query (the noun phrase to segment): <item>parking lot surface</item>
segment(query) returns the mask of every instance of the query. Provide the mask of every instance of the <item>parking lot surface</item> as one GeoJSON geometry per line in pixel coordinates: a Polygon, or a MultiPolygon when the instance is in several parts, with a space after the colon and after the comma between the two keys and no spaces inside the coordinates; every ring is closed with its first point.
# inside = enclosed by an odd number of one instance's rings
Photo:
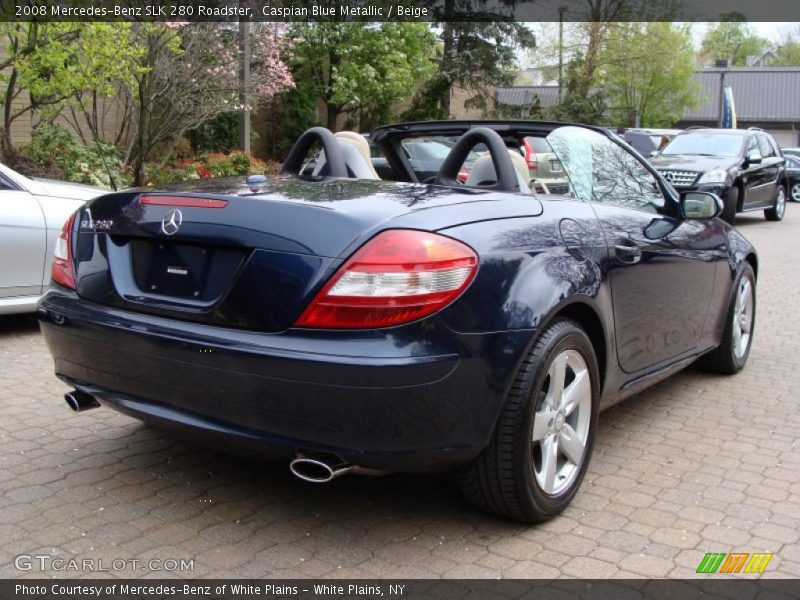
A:
{"type": "Polygon", "coordinates": [[[773,552],[764,577],[800,577],[800,367],[800,322],[795,315],[800,294],[800,205],[789,205],[784,223],[765,223],[760,213],[740,217],[739,227],[760,252],[756,333],[749,364],[735,377],[712,376],[692,368],[602,414],[592,464],[574,503],[562,516],[540,526],[526,526],[480,514],[467,505],[447,476],[344,477],[324,487],[294,480],[285,464],[264,464],[193,445],[103,408],[74,415],[61,400],[67,388],[52,376],[52,364],[33,317],[0,317],[0,577],[98,576],[257,577],[444,577],[448,578],[657,577],[692,577],[705,552],[773,552]],[[20,555],[40,555],[61,559],[90,560],[107,571],[54,570],[71,564],[17,560],[20,555]],[[193,568],[179,568],[183,559],[193,568]]]}

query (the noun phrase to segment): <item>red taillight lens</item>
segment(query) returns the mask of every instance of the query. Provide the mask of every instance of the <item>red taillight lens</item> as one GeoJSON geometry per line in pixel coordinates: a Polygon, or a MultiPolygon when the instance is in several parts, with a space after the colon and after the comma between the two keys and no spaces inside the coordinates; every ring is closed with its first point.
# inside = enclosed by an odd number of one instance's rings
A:
{"type": "Polygon", "coordinates": [[[530,159],[527,162],[529,171],[531,175],[534,175],[538,169],[538,163],[536,160],[530,159]]]}
{"type": "Polygon", "coordinates": [[[463,243],[437,234],[411,230],[388,230],[379,234],[358,250],[337,272],[315,297],[296,322],[296,327],[315,328],[371,328],[392,326],[413,321],[436,312],[454,300],[471,282],[477,270],[478,258],[474,251],[463,243]]]}
{"type": "Polygon", "coordinates": [[[64,225],[57,239],[52,262],[51,275],[52,281],[64,287],[74,290],[76,286],[73,262],[72,244],[71,240],[73,224],[79,211],[75,211],[69,218],[64,225]]]}
{"type": "Polygon", "coordinates": [[[464,183],[468,180],[469,176],[470,170],[465,168],[462,168],[459,172],[456,179],[462,183],[464,183]]]}

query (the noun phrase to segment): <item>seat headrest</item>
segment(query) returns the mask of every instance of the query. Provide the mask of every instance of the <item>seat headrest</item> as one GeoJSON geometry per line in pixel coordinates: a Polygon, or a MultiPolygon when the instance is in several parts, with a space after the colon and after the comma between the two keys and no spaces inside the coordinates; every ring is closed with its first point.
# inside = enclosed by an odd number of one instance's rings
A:
{"type": "MultiPolygon", "coordinates": [[[[364,137],[356,132],[348,131],[335,133],[334,136],[344,157],[348,171],[357,179],[381,179],[372,165],[368,142],[364,137]]],[[[323,150],[317,158],[313,174],[319,176],[326,164],[325,152],[323,150]]]]}
{"type": "MultiPolygon", "coordinates": [[[[485,182],[494,182],[497,178],[496,171],[490,154],[485,152],[475,163],[470,171],[465,185],[478,186],[485,182]]],[[[516,172],[520,190],[523,193],[530,193],[529,181],[530,177],[528,167],[524,158],[516,151],[509,149],[508,152],[516,172]]]]}
{"type": "Polygon", "coordinates": [[[366,166],[371,173],[373,179],[380,179],[380,178],[372,163],[370,150],[368,142],[364,136],[354,131],[341,131],[334,135],[338,142],[348,144],[354,146],[363,159],[366,166]]]}

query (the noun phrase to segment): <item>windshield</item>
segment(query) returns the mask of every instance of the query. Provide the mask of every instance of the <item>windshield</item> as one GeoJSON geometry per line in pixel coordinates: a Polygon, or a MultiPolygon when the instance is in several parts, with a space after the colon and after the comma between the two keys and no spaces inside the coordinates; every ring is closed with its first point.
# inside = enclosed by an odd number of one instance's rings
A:
{"type": "Polygon", "coordinates": [[[440,141],[427,140],[425,141],[409,141],[402,142],[405,148],[412,159],[421,160],[436,160],[443,161],[449,153],[451,147],[440,141]]]}
{"type": "Polygon", "coordinates": [[[697,155],[731,157],[739,156],[742,149],[743,137],[724,133],[702,132],[688,133],[676,136],[661,152],[662,155],[697,155]]]}

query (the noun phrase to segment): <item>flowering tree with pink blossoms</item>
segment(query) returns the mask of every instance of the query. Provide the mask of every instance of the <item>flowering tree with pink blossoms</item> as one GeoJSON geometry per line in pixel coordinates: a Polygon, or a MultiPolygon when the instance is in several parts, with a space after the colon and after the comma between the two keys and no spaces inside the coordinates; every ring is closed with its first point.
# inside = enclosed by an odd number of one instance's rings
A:
{"type": "Polygon", "coordinates": [[[240,102],[238,27],[234,24],[218,23],[170,23],[166,24],[142,24],[136,29],[137,42],[146,48],[136,75],[136,85],[130,88],[132,112],[131,117],[132,130],[126,150],[126,162],[132,166],[135,185],[144,185],[144,163],[155,158],[164,164],[169,160],[174,143],[188,131],[226,112],[254,108],[294,85],[290,69],[285,62],[291,50],[289,42],[280,25],[263,23],[253,24],[251,32],[251,60],[248,96],[250,106],[244,107],[240,102]],[[160,156],[153,156],[156,148],[160,156]]]}

